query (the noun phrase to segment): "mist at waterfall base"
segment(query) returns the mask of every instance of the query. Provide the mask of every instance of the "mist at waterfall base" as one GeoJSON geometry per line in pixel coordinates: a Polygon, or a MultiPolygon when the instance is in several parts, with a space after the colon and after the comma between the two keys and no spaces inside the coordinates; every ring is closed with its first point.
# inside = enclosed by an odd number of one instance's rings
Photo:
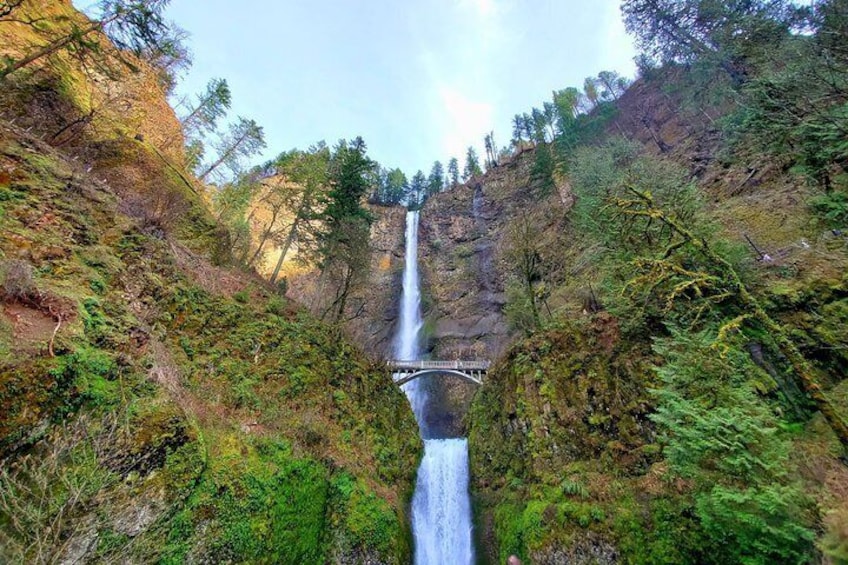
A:
{"type": "MultiPolygon", "coordinates": [[[[412,506],[412,523],[414,535],[416,565],[452,564],[465,565],[473,562],[472,529],[470,502],[468,487],[469,482],[467,440],[463,438],[432,438],[426,422],[427,392],[420,379],[403,385],[424,439],[424,455],[419,470],[412,506]]],[[[423,323],[421,318],[417,255],[418,227],[418,211],[409,211],[406,220],[406,240],[405,263],[398,332],[395,351],[396,358],[402,360],[416,360],[420,358],[419,333],[423,323]]]]}

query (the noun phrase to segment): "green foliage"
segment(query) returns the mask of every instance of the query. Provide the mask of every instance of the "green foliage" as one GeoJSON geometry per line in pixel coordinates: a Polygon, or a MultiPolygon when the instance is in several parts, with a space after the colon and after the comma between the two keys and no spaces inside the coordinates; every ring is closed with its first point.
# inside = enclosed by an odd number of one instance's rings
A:
{"type": "Polygon", "coordinates": [[[737,344],[716,342],[715,331],[692,334],[674,331],[672,337],[657,341],[656,350],[666,360],[657,370],[662,386],[654,392],[658,400],[657,413],[652,417],[666,434],[665,454],[675,473],[695,483],[696,514],[711,546],[710,552],[716,562],[768,563],[777,562],[803,562],[809,553],[813,535],[805,516],[805,508],[809,503],[792,471],[789,459],[790,439],[782,430],[783,424],[757,392],[758,369],[737,344]]]}
{"type": "MultiPolygon", "coordinates": [[[[716,228],[703,212],[703,200],[683,169],[668,161],[643,154],[639,145],[615,137],[601,147],[583,147],[575,152],[569,169],[576,201],[573,212],[575,226],[603,276],[605,306],[619,317],[627,333],[639,333],[670,314],[674,304],[672,297],[682,294],[690,300],[722,294],[722,290],[708,286],[719,283],[706,274],[702,288],[691,289],[687,277],[702,276],[703,260],[679,244],[677,235],[651,211],[641,211],[640,194],[651,198],[651,208],[662,211],[703,238],[710,238],[716,228]]],[[[688,305],[678,313],[681,317],[697,320],[705,310],[688,305]]],[[[722,250],[732,248],[720,243],[722,250]]]]}
{"type": "Polygon", "coordinates": [[[238,178],[242,173],[244,169],[243,161],[255,155],[266,147],[263,128],[254,120],[242,117],[238,117],[237,121],[230,124],[227,132],[220,135],[217,141],[213,144],[217,151],[217,155],[210,163],[204,164],[197,170],[197,177],[202,181],[206,180],[214,173],[221,179],[229,179],[238,178]],[[220,171],[222,166],[228,170],[228,175],[222,175],[220,171]]]}
{"type": "Polygon", "coordinates": [[[581,498],[586,498],[590,495],[588,489],[581,483],[570,478],[566,478],[561,483],[561,487],[564,494],[573,496],[577,496],[581,498]]]}
{"type": "Polygon", "coordinates": [[[210,555],[228,555],[236,561],[321,562],[325,553],[323,542],[328,487],[326,470],[317,462],[294,457],[288,447],[281,443],[260,441],[250,449],[248,458],[235,454],[222,454],[193,495],[187,508],[174,520],[164,557],[165,563],[182,561],[191,541],[190,534],[200,520],[210,520],[214,538],[206,541],[210,555]]]}
{"type": "Polygon", "coordinates": [[[512,329],[520,331],[527,334],[531,333],[538,328],[538,319],[533,317],[533,309],[528,294],[525,290],[525,286],[521,281],[515,280],[510,280],[506,285],[506,304],[504,307],[504,314],[509,325],[512,329]]]}
{"type": "Polygon", "coordinates": [[[839,191],[832,191],[814,197],[810,200],[810,204],[814,211],[822,217],[828,225],[834,228],[845,228],[848,224],[848,193],[839,191]]]}
{"type": "Polygon", "coordinates": [[[265,309],[267,313],[272,314],[278,316],[282,316],[285,314],[287,306],[287,302],[285,298],[281,296],[273,296],[269,298],[265,309]]]}
{"type": "Polygon", "coordinates": [[[745,64],[747,60],[758,55],[765,46],[788,36],[790,4],[787,0],[769,1],[759,0],[736,2],[716,2],[712,0],[623,0],[622,9],[627,31],[636,36],[638,45],[645,57],[662,63],[708,60],[731,76],[734,81],[741,82],[745,75],[745,64]]]}
{"type": "Polygon", "coordinates": [[[463,175],[462,177],[463,181],[468,181],[473,177],[482,174],[482,170],[480,166],[479,157],[473,146],[469,146],[466,152],[465,162],[463,170],[463,175]]]}
{"type": "Polygon", "coordinates": [[[390,506],[367,489],[362,483],[347,473],[341,473],[331,480],[331,506],[336,528],[341,526],[344,533],[345,542],[353,548],[370,548],[383,556],[404,552],[404,526],[390,506]]]}
{"type": "Polygon", "coordinates": [[[555,161],[552,147],[547,144],[543,144],[536,147],[534,166],[531,171],[531,178],[536,183],[539,197],[543,198],[549,195],[555,188],[555,184],[553,176],[555,169],[555,161]]]}
{"type": "MultiPolygon", "coordinates": [[[[231,105],[232,96],[227,81],[219,78],[213,78],[207,84],[205,91],[197,96],[196,102],[180,120],[187,139],[193,139],[195,143],[199,142],[199,136],[205,131],[214,131],[218,120],[225,116],[231,105]]],[[[188,141],[189,146],[193,141],[188,141]]]]}
{"type": "MultiPolygon", "coordinates": [[[[54,343],[54,357],[47,356],[45,337],[34,343],[0,340],[0,453],[10,464],[3,469],[22,469],[25,462],[42,465],[61,424],[72,426],[71,449],[93,443],[91,457],[65,455],[46,475],[33,467],[33,474],[50,478],[44,491],[15,491],[14,504],[41,512],[61,507],[66,484],[86,486],[83,496],[48,528],[26,527],[19,537],[0,508],[0,561],[7,561],[8,534],[28,542],[36,536],[56,536],[41,545],[51,556],[83,529],[98,534],[99,543],[90,547],[85,559],[181,562],[192,559],[315,563],[327,561],[342,545],[341,539],[355,540],[363,554],[379,554],[385,562],[402,562],[409,554],[403,502],[411,491],[420,444],[404,395],[337,334],[266,289],[251,286],[251,296],[214,296],[193,285],[177,265],[170,242],[145,234],[115,208],[114,198],[99,186],[59,168],[54,157],[21,150],[27,157],[16,162],[16,173],[28,192],[14,191],[15,217],[55,217],[36,232],[15,220],[15,240],[0,237],[3,257],[22,246],[62,245],[63,254],[39,260],[37,298],[67,314],[54,343]],[[349,473],[359,484],[349,503],[350,515],[330,513],[330,466],[334,473],[349,473]],[[114,522],[134,508],[144,508],[141,531],[130,540],[114,522]],[[111,422],[110,426],[92,425],[86,417],[111,422]],[[85,466],[85,474],[76,473],[77,463],[85,466]],[[243,437],[234,430],[251,430],[243,437]]],[[[0,157],[4,165],[15,141],[3,140],[0,157]]],[[[9,562],[32,562],[37,559],[13,559],[9,562]]]]}
{"type": "Polygon", "coordinates": [[[618,503],[613,520],[613,526],[622,553],[628,556],[628,562],[640,565],[675,565],[681,563],[711,563],[710,558],[703,554],[703,535],[696,521],[691,503],[686,497],[655,497],[640,504],[630,497],[618,503]]]}
{"type": "MultiPolygon", "coordinates": [[[[62,356],[57,366],[49,372],[56,381],[73,383],[73,387],[77,396],[76,403],[85,403],[95,406],[107,406],[118,402],[116,379],[118,375],[118,368],[112,356],[102,350],[86,346],[80,346],[71,354],[62,356]]],[[[68,407],[72,407],[75,403],[70,403],[68,407]]]]}

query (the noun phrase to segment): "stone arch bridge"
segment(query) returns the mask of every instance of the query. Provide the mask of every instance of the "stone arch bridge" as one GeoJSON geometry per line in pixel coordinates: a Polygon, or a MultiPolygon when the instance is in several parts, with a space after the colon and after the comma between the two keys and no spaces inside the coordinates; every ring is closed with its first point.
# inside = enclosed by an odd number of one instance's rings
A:
{"type": "Polygon", "coordinates": [[[395,383],[400,386],[420,377],[439,374],[455,376],[481,386],[490,365],[489,361],[452,361],[424,360],[419,361],[389,360],[386,367],[394,377],[395,383]]]}

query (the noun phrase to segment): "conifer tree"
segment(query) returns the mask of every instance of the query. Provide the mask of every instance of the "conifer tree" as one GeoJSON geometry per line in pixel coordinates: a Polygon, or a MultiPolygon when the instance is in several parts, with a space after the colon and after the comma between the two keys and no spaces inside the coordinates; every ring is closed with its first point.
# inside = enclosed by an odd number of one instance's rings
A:
{"type": "Polygon", "coordinates": [[[523,118],[520,114],[516,114],[513,118],[512,123],[512,140],[513,144],[517,146],[521,144],[525,133],[524,128],[523,118]]]}
{"type": "Polygon", "coordinates": [[[263,129],[254,120],[239,117],[237,122],[230,125],[228,132],[222,135],[215,145],[218,153],[215,159],[210,163],[204,166],[198,174],[199,180],[206,181],[212,173],[218,171],[221,166],[225,166],[234,177],[242,171],[242,160],[258,153],[266,146],[263,129]]]}
{"type": "Polygon", "coordinates": [[[445,184],[445,180],[444,167],[440,161],[436,161],[434,162],[427,180],[427,195],[431,196],[442,191],[445,184]]]}
{"type": "Polygon", "coordinates": [[[423,204],[427,194],[428,188],[427,176],[419,169],[413,176],[410,182],[409,191],[409,203],[411,207],[416,208],[423,204]]]}
{"type": "Polygon", "coordinates": [[[479,158],[473,146],[469,146],[466,153],[466,159],[463,174],[463,181],[467,181],[473,177],[482,174],[479,162],[479,158]]]}
{"type": "Polygon", "coordinates": [[[384,204],[395,205],[401,203],[406,196],[409,190],[407,177],[400,169],[396,168],[387,172],[384,181],[384,187],[382,200],[384,204]]]}
{"type": "Polygon", "coordinates": [[[459,183],[460,176],[458,159],[454,157],[449,160],[447,171],[448,169],[448,178],[450,183],[450,187],[452,188],[456,187],[459,183]]]}
{"type": "Polygon", "coordinates": [[[598,103],[599,99],[599,95],[597,87],[596,79],[592,77],[587,77],[584,82],[584,94],[586,98],[590,105],[590,109],[594,108],[598,103]]]}
{"type": "Polygon", "coordinates": [[[184,130],[189,137],[193,137],[202,132],[214,130],[219,119],[225,116],[231,105],[231,92],[225,79],[216,78],[209,81],[204,92],[198,95],[196,103],[191,107],[186,115],[180,118],[184,130]]]}
{"type": "MultiPolygon", "coordinates": [[[[58,32],[51,27],[47,43],[34,49],[20,58],[8,60],[0,70],[0,80],[18,70],[63,50],[72,49],[77,52],[99,53],[99,45],[90,38],[96,32],[103,32],[118,49],[128,51],[139,57],[155,60],[155,55],[174,47],[176,40],[164,18],[164,11],[170,0],[102,0],[93,8],[98,17],[82,25],[72,23],[66,27],[61,27],[58,32]]],[[[37,26],[33,25],[33,29],[42,34],[47,33],[37,26]]],[[[12,4],[10,8],[15,9],[20,4],[12,4]]],[[[124,60],[131,69],[131,64],[124,60]]]]}
{"type": "Polygon", "coordinates": [[[372,217],[362,205],[363,198],[368,194],[376,163],[368,157],[366,144],[360,136],[351,141],[341,140],[337,145],[330,161],[330,183],[332,187],[327,196],[327,203],[322,215],[325,228],[320,237],[319,252],[322,277],[331,284],[332,294],[321,316],[331,315],[334,322],[342,322],[352,290],[364,279],[370,256],[368,244],[372,217]]]}

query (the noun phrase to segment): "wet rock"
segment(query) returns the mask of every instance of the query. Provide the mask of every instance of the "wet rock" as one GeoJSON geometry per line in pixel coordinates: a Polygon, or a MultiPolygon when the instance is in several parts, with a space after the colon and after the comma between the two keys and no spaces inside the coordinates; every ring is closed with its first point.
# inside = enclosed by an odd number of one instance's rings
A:
{"type": "Polygon", "coordinates": [[[533,553],[531,557],[533,563],[540,565],[613,565],[619,563],[619,554],[616,547],[600,535],[591,533],[579,535],[577,540],[570,547],[548,547],[533,553]]]}
{"type": "Polygon", "coordinates": [[[510,331],[504,312],[507,282],[511,268],[503,261],[509,224],[520,210],[541,206],[551,212],[549,221],[554,221],[572,202],[570,187],[564,185],[546,198],[533,190],[531,172],[535,159],[535,151],[531,149],[503,161],[501,165],[467,183],[431,197],[422,209],[419,233],[419,257],[423,293],[431,299],[425,304],[427,319],[436,321],[431,354],[437,358],[479,357],[493,359],[503,353],[518,334],[510,331]]]}

